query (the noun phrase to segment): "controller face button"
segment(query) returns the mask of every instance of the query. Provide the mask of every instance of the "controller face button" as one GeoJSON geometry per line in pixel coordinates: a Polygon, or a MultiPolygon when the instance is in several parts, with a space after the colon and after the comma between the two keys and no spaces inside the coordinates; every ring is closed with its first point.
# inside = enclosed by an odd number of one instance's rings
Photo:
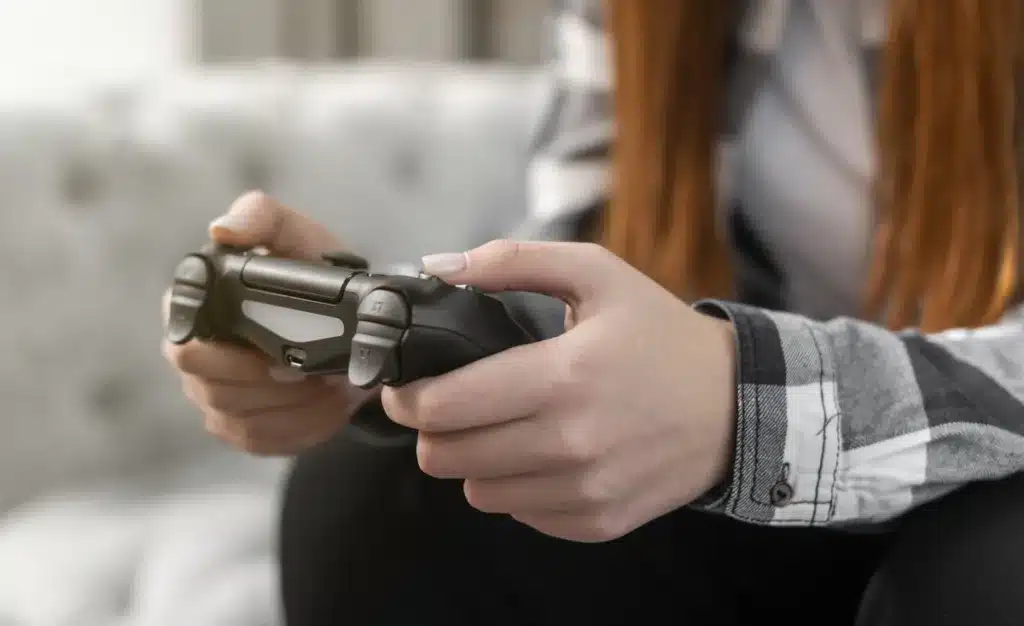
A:
{"type": "Polygon", "coordinates": [[[403,296],[396,292],[385,289],[376,289],[365,296],[360,303],[357,312],[357,318],[361,321],[367,321],[402,328],[408,327],[410,320],[409,309],[403,296]]]}
{"type": "Polygon", "coordinates": [[[174,277],[175,282],[193,286],[202,289],[206,289],[209,279],[209,271],[206,263],[202,258],[195,256],[189,256],[180,263],[175,270],[174,277]]]}
{"type": "Polygon", "coordinates": [[[400,375],[398,357],[398,352],[404,332],[402,329],[367,321],[359,321],[352,341],[348,375],[350,382],[357,387],[367,389],[382,383],[386,383],[397,379],[400,375]]]}

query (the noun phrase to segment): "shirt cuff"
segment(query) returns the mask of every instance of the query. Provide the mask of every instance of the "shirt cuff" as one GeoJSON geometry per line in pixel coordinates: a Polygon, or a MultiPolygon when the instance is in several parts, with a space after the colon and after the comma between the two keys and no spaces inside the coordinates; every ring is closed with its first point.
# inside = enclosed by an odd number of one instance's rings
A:
{"type": "Polygon", "coordinates": [[[692,506],[751,523],[776,526],[810,526],[827,525],[833,517],[841,449],[838,407],[835,388],[835,360],[827,339],[808,320],[791,314],[772,312],[744,305],[716,300],[704,300],[693,305],[697,311],[731,321],[736,329],[737,349],[737,394],[736,445],[731,474],[727,485],[692,506]]]}

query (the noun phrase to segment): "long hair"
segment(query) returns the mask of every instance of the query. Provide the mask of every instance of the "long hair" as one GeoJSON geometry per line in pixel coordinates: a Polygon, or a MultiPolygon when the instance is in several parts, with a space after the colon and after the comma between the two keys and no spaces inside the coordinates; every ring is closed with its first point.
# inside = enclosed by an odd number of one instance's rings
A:
{"type": "MultiPolygon", "coordinates": [[[[889,0],[887,40],[881,57],[875,144],[878,151],[878,172],[874,185],[875,233],[870,252],[871,270],[865,284],[863,315],[895,328],[913,325],[927,331],[992,324],[1014,303],[1020,274],[1021,226],[1019,187],[1022,158],[1018,151],[1018,127],[1021,123],[1017,94],[1021,57],[1023,0],[889,0]]],[[[722,0],[608,0],[616,86],[615,107],[617,133],[613,151],[613,194],[600,234],[607,247],[682,298],[733,296],[728,238],[715,214],[716,143],[723,121],[727,46],[736,24],[736,3],[722,0]]]]}

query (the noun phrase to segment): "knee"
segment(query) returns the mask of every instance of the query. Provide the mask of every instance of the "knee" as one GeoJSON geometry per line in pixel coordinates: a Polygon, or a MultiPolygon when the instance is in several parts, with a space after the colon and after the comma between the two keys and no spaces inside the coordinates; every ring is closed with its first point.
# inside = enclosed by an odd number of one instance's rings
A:
{"type": "Polygon", "coordinates": [[[902,529],[892,551],[874,576],[865,594],[857,626],[946,626],[973,624],[1018,626],[1024,623],[1024,479],[1023,475],[1001,481],[971,486],[911,515],[902,529]]]}
{"type": "Polygon", "coordinates": [[[422,480],[413,454],[405,450],[376,449],[341,435],[298,457],[292,467],[284,486],[281,520],[282,544],[315,543],[330,538],[332,543],[351,539],[355,536],[369,537],[404,518],[414,517],[421,505],[422,480]]]}

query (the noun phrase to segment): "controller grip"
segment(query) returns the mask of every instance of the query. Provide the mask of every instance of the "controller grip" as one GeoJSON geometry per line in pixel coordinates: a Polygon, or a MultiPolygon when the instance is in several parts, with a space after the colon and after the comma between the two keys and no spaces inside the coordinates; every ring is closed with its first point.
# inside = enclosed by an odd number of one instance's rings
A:
{"type": "MultiPolygon", "coordinates": [[[[388,382],[388,386],[399,387],[418,380],[442,375],[508,349],[533,342],[537,339],[513,317],[502,301],[473,291],[446,287],[433,292],[421,299],[420,306],[413,306],[411,323],[403,334],[394,367],[401,374],[388,382]]],[[[388,447],[415,445],[416,432],[392,423],[377,400],[366,405],[354,417],[348,433],[356,439],[373,446],[388,447]]],[[[374,380],[381,370],[380,363],[389,361],[397,346],[388,346],[381,333],[375,331],[372,338],[359,330],[353,340],[354,352],[349,371],[350,379],[356,382],[374,380]]],[[[417,294],[413,291],[410,295],[415,302],[417,294]]]]}
{"type": "Polygon", "coordinates": [[[465,366],[471,363],[514,347],[531,343],[535,340],[523,327],[516,323],[499,301],[489,297],[460,300],[464,305],[449,311],[451,322],[445,325],[412,324],[403,343],[402,379],[397,383],[403,384],[423,378],[438,376],[465,366]]]}

